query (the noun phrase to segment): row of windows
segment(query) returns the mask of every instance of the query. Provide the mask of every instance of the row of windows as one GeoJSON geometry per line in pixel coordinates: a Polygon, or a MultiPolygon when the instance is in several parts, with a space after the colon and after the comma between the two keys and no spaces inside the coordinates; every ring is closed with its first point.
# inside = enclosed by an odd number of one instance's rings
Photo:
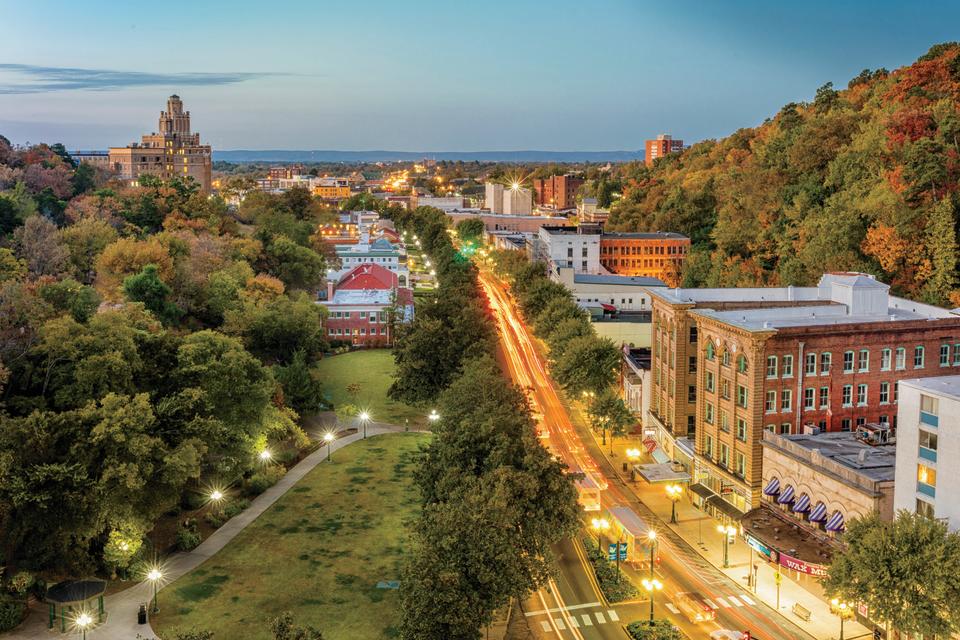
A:
{"type": "MultiPolygon", "coordinates": [[[[737,369],[739,373],[746,373],[747,369],[747,358],[742,354],[737,357],[737,369]]],[[[716,350],[712,342],[708,342],[706,347],[705,354],[706,359],[712,361],[716,359],[716,350]]],[[[732,360],[730,351],[724,351],[721,357],[721,362],[723,366],[731,367],[731,360],[732,360]]]]}
{"type": "MultiPolygon", "coordinates": [[[[378,320],[378,312],[372,311],[369,312],[365,311],[359,311],[358,313],[361,320],[369,318],[370,323],[376,323],[378,320]]],[[[350,319],[353,312],[345,311],[333,311],[330,316],[335,319],[350,319]]],[[[388,316],[387,312],[379,312],[379,322],[387,322],[388,316]]]]}
{"type": "Polygon", "coordinates": [[[680,255],[686,253],[686,246],[682,245],[669,245],[665,247],[662,245],[648,245],[636,246],[638,245],[625,246],[614,244],[607,244],[601,243],[600,254],[623,255],[680,255]]]}
{"type": "MultiPolygon", "coordinates": [[[[803,406],[804,410],[825,409],[830,408],[830,390],[828,386],[823,386],[818,389],[812,387],[804,388],[803,406]]],[[[841,403],[843,407],[864,406],[868,405],[868,384],[853,385],[849,384],[841,387],[841,403]]],[[[892,383],[892,401],[891,397],[891,382],[880,382],[879,387],[879,404],[883,405],[898,402],[898,382],[892,383]]],[[[766,413],[776,413],[778,409],[778,396],[776,390],[766,390],[765,395],[764,409],[766,413]]],[[[781,389],[779,396],[779,412],[787,412],[792,410],[792,389],[781,389]]]]}
{"type": "MultiPolygon", "coordinates": [[[[334,335],[339,336],[344,335],[348,336],[353,335],[359,335],[363,336],[367,335],[367,328],[353,329],[351,335],[351,329],[334,328],[330,328],[327,335],[334,336],[334,335]]],[[[379,330],[379,335],[388,335],[388,331],[387,327],[381,327],[379,330]]],[[[369,335],[373,336],[378,334],[377,328],[373,327],[369,331],[369,335]]]]}
{"type": "MultiPolygon", "coordinates": [[[[851,431],[855,422],[857,427],[865,425],[868,419],[862,415],[855,418],[842,418],[840,421],[840,431],[845,432],[851,431]]],[[[766,424],[764,428],[768,431],[778,433],[782,435],[790,435],[793,431],[793,422],[784,422],[779,425],[773,424],[766,424]]],[[[876,422],[891,424],[895,429],[897,419],[896,415],[892,415],[880,414],[876,422]]],[[[827,431],[827,420],[823,419],[819,421],[818,426],[821,431],[827,431]]]]}
{"type": "Polygon", "coordinates": [[[665,263],[665,259],[642,259],[638,260],[632,259],[608,259],[602,258],[601,263],[605,265],[619,266],[622,267],[645,268],[651,269],[664,267],[665,263]]]}
{"type": "MultiPolygon", "coordinates": [[[[884,348],[880,350],[880,371],[905,370],[908,365],[908,350],[904,347],[884,348]]],[[[804,355],[804,376],[826,375],[830,373],[833,355],[829,352],[818,353],[808,353],[804,355]]],[[[849,350],[844,352],[842,361],[843,373],[870,372],[870,349],[862,349],[857,351],[849,350]]],[[[766,378],[788,377],[794,376],[794,355],[775,356],[771,354],[766,361],[766,378]]],[[[960,343],[955,344],[941,344],[939,354],[939,363],[941,367],[960,366],[960,343]]],[[[925,346],[919,345],[913,348],[910,360],[914,369],[925,368],[925,346]]]]}
{"type": "Polygon", "coordinates": [[[731,471],[741,478],[745,476],[745,455],[738,451],[733,451],[733,468],[730,467],[730,447],[726,444],[721,442],[717,448],[717,457],[714,459],[714,451],[713,440],[711,436],[705,434],[704,439],[704,456],[709,458],[719,465],[731,471]]]}

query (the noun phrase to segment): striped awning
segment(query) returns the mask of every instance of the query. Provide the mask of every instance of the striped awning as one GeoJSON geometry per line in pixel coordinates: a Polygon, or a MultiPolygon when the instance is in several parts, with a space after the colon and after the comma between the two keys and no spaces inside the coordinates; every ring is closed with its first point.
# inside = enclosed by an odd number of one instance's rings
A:
{"type": "Polygon", "coordinates": [[[826,515],[827,509],[826,505],[822,502],[818,502],[809,516],[808,519],[811,522],[821,522],[826,520],[826,515]]]}
{"type": "Polygon", "coordinates": [[[839,511],[835,511],[825,526],[827,531],[840,532],[844,530],[844,520],[843,516],[839,511]]]}
{"type": "Polygon", "coordinates": [[[763,491],[764,495],[773,496],[779,493],[780,481],[776,478],[772,478],[764,489],[763,491]]]}
{"type": "Polygon", "coordinates": [[[808,494],[804,493],[800,497],[792,507],[792,511],[796,513],[803,513],[809,510],[810,502],[811,502],[808,494]]]}
{"type": "Polygon", "coordinates": [[[791,484],[786,486],[786,487],[777,499],[778,504],[788,504],[792,502],[795,491],[791,484]]]}

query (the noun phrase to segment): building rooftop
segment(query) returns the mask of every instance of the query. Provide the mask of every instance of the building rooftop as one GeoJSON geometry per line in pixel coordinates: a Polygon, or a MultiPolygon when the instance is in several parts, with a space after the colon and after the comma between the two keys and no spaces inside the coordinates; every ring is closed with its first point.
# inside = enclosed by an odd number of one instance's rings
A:
{"type": "Polygon", "coordinates": [[[587,284],[599,284],[629,286],[648,287],[667,287],[666,283],[657,278],[640,276],[627,276],[611,274],[598,274],[574,273],[574,283],[587,284]]]}
{"type": "Polygon", "coordinates": [[[941,376],[918,379],[913,379],[901,380],[899,384],[909,386],[913,388],[942,396],[960,400],[960,375],[950,375],[948,376],[941,376]]]}
{"type": "Polygon", "coordinates": [[[605,231],[601,235],[605,238],[616,239],[647,239],[652,240],[675,239],[688,239],[688,237],[680,233],[659,231],[653,232],[611,232],[605,231]]]}
{"type": "Polygon", "coordinates": [[[896,446],[892,444],[874,446],[858,440],[856,432],[829,432],[812,435],[780,435],[765,431],[762,445],[777,450],[844,479],[849,483],[857,475],[863,480],[857,484],[866,489],[872,489],[868,485],[879,482],[894,482],[896,446]]]}
{"type": "Polygon", "coordinates": [[[635,370],[649,370],[651,365],[651,348],[645,348],[625,347],[623,353],[624,358],[628,361],[629,365],[635,370]]]}

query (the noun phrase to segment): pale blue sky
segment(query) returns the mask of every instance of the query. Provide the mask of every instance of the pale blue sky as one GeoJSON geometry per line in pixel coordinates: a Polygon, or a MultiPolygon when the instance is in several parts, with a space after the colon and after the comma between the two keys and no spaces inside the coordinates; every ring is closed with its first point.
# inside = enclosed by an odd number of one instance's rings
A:
{"type": "Polygon", "coordinates": [[[654,2],[619,0],[533,2],[528,0],[446,1],[244,2],[0,0],[0,132],[16,142],[63,141],[70,148],[98,148],[127,143],[152,130],[168,94],[178,92],[193,115],[194,129],[218,149],[274,149],[517,150],[605,150],[642,148],[643,139],[664,131],[689,141],[725,135],[740,127],[756,125],[786,102],[808,100],[826,80],[842,86],[863,68],[896,67],[911,62],[935,43],[959,38],[960,3],[952,2],[751,1],[721,0],[654,2]]]}

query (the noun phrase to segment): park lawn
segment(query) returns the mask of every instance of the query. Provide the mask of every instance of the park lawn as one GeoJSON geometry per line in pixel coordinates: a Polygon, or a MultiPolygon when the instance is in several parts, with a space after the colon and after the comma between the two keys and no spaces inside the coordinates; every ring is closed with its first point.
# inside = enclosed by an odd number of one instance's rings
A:
{"type": "Polygon", "coordinates": [[[424,412],[387,397],[387,392],[394,379],[395,365],[392,352],[386,349],[367,349],[326,357],[318,362],[315,369],[321,382],[325,399],[337,406],[353,402],[347,392],[347,386],[353,383],[360,384],[360,389],[355,404],[369,413],[373,421],[403,425],[408,418],[411,425],[425,423],[424,412]]]}
{"type": "Polygon", "coordinates": [[[399,615],[398,590],[376,589],[377,581],[399,580],[401,560],[409,544],[409,529],[418,511],[418,498],[412,479],[416,453],[430,435],[412,432],[386,434],[359,441],[334,453],[331,463],[322,462],[215,556],[159,592],[160,613],[151,620],[154,630],[165,640],[181,629],[213,630],[215,640],[269,640],[269,622],[285,611],[291,611],[298,624],[309,624],[321,630],[326,640],[395,638],[399,615]]]}

